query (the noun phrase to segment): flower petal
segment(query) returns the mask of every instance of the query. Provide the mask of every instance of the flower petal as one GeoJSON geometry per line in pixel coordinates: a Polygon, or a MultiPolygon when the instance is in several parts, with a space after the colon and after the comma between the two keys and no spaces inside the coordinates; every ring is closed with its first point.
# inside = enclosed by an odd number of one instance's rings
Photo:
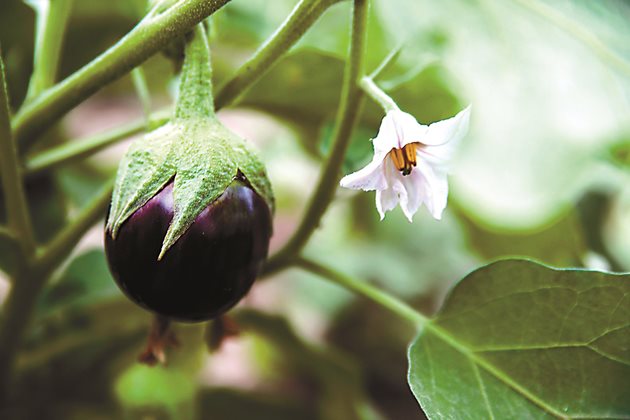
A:
{"type": "Polygon", "coordinates": [[[429,127],[419,124],[413,116],[400,110],[390,110],[383,119],[377,136],[373,140],[375,155],[379,154],[382,155],[388,153],[393,148],[403,148],[406,144],[414,142],[420,142],[427,132],[429,127]]]}
{"type": "Polygon", "coordinates": [[[427,134],[429,127],[418,123],[414,116],[399,110],[396,115],[396,122],[400,132],[401,133],[399,141],[399,149],[410,143],[421,142],[427,134]]]}
{"type": "Polygon", "coordinates": [[[425,136],[420,142],[429,146],[440,146],[449,143],[456,143],[467,133],[469,124],[471,106],[469,106],[460,112],[454,117],[430,124],[425,136]]]}
{"type": "Polygon", "coordinates": [[[400,197],[400,205],[403,212],[407,219],[412,223],[413,216],[418,210],[421,205],[424,201],[428,201],[428,185],[422,173],[418,170],[414,170],[407,176],[402,176],[402,183],[404,186],[406,191],[406,195],[400,197]]]}
{"type": "Polygon", "coordinates": [[[398,197],[395,191],[391,187],[383,190],[376,190],[376,207],[378,212],[380,216],[380,220],[383,220],[385,216],[385,212],[389,211],[395,208],[398,202],[398,197]]]}
{"type": "Polygon", "coordinates": [[[384,163],[384,173],[387,183],[387,187],[384,189],[376,191],[376,206],[382,221],[386,212],[394,209],[401,199],[407,200],[407,193],[401,179],[402,175],[397,171],[393,163],[389,158],[384,163]]]}
{"type": "Polygon", "coordinates": [[[431,166],[425,165],[420,165],[414,170],[419,172],[424,182],[424,188],[423,201],[430,213],[436,220],[440,220],[447,203],[448,191],[448,185],[446,173],[435,171],[431,166]]]}
{"type": "Polygon", "coordinates": [[[375,157],[378,155],[385,155],[393,148],[398,148],[398,135],[396,125],[396,111],[389,111],[382,120],[377,136],[372,140],[373,144],[375,157]]]}
{"type": "Polygon", "coordinates": [[[375,156],[373,160],[367,165],[358,171],[345,176],[341,179],[340,184],[343,188],[358,189],[366,191],[377,190],[381,190],[387,188],[387,182],[385,178],[383,165],[384,161],[376,156],[375,156]]]}

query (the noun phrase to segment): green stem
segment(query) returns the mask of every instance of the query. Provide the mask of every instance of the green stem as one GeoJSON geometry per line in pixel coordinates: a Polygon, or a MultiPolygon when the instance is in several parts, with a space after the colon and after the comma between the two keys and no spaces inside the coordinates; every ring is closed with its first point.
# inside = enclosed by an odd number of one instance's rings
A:
{"type": "Polygon", "coordinates": [[[386,57],[378,66],[368,77],[373,80],[375,80],[394,63],[402,51],[404,44],[400,43],[397,47],[392,50],[386,57]]]}
{"type": "Polygon", "coordinates": [[[151,114],[152,107],[152,103],[150,93],[144,72],[141,66],[138,66],[131,71],[132,80],[136,93],[141,104],[146,121],[149,121],[151,114]]]}
{"type": "Polygon", "coordinates": [[[89,156],[109,146],[126,139],[131,136],[145,131],[149,128],[156,128],[166,123],[169,119],[173,111],[167,110],[161,110],[151,115],[149,119],[140,119],[105,133],[95,135],[86,139],[76,140],[72,140],[62,145],[41,152],[28,159],[24,167],[25,174],[29,175],[56,168],[62,165],[76,161],[89,156]]]}
{"type": "Polygon", "coordinates": [[[2,307],[3,311],[0,320],[0,363],[0,407],[4,406],[12,388],[10,383],[14,367],[15,357],[20,346],[25,331],[31,319],[33,310],[44,284],[42,278],[35,277],[22,270],[15,278],[6,301],[2,307]]]}
{"type": "Polygon", "coordinates": [[[14,282],[6,302],[3,307],[3,315],[0,319],[0,371],[0,407],[6,399],[11,389],[10,384],[15,358],[22,341],[23,335],[31,319],[38,298],[45,284],[51,273],[70,253],[88,229],[92,227],[96,221],[104,215],[110,200],[113,183],[113,177],[104,187],[102,191],[84,208],[73,223],[62,231],[40,254],[31,266],[19,272],[14,282]]]}
{"type": "Polygon", "coordinates": [[[15,237],[13,232],[9,229],[3,226],[0,226],[0,240],[15,240],[15,237]]]}
{"type": "Polygon", "coordinates": [[[22,179],[19,169],[19,161],[16,148],[12,136],[10,126],[11,121],[4,67],[4,63],[0,54],[0,173],[2,180],[2,188],[6,204],[8,227],[19,241],[24,256],[28,258],[34,253],[35,243],[22,179]]]}
{"type": "Polygon", "coordinates": [[[45,1],[37,1],[32,4],[37,14],[37,25],[34,58],[34,69],[29,84],[27,98],[32,99],[51,86],[55,83],[68,19],[73,5],[73,0],[47,0],[45,1]]]}
{"type": "Polygon", "coordinates": [[[281,25],[261,46],[252,57],[241,66],[233,77],[220,87],[215,99],[217,109],[230,105],[251,86],[263,76],[304,34],[317,20],[327,8],[339,0],[301,0],[281,25]]]}
{"type": "Polygon", "coordinates": [[[44,92],[32,101],[26,104],[15,117],[12,125],[14,137],[20,146],[20,151],[24,153],[36,140],[38,135],[78,104],[105,85],[125,74],[162,48],[175,38],[182,35],[195,25],[227,3],[230,0],[183,0],[176,3],[161,14],[146,17],[130,32],[112,47],[63,81],[44,92]]]}
{"type": "Polygon", "coordinates": [[[326,161],[315,190],[309,201],[305,214],[295,232],[280,251],[269,259],[266,269],[271,272],[286,264],[291,257],[299,254],[320,222],[321,218],[327,209],[334,196],[340,178],[340,174],[346,152],[360,113],[363,97],[359,84],[363,73],[363,69],[368,5],[367,0],[355,0],[354,4],[352,26],[352,35],[348,61],[346,65],[340,105],[338,111],[335,130],[333,136],[333,146],[326,161]]]}
{"type": "Polygon", "coordinates": [[[537,0],[513,0],[522,5],[522,6],[539,15],[561,29],[570,34],[590,48],[603,60],[607,62],[630,77],[630,63],[607,47],[597,36],[587,30],[584,26],[580,25],[557,11],[553,8],[537,0]]]}
{"type": "Polygon", "coordinates": [[[105,215],[110,202],[114,183],[113,176],[102,188],[100,192],[84,207],[79,215],[74,219],[73,223],[64,228],[43,250],[38,256],[34,265],[34,269],[38,275],[45,277],[59,265],[67,257],[87,231],[101,218],[105,215]]]}
{"type": "Polygon", "coordinates": [[[392,110],[399,110],[399,108],[393,99],[375,84],[374,80],[370,77],[364,77],[361,81],[361,88],[376,102],[383,108],[386,113],[392,110]]]}
{"type": "Polygon", "coordinates": [[[206,33],[203,24],[198,24],[195,29],[193,38],[187,43],[185,51],[185,57],[180,77],[179,91],[174,116],[175,119],[194,119],[199,118],[203,119],[215,116],[214,106],[212,80],[212,71],[210,59],[210,51],[206,33]]]}
{"type": "Polygon", "coordinates": [[[406,320],[419,327],[425,326],[429,319],[407,304],[399,299],[363,281],[358,280],[304,257],[300,257],[295,260],[295,265],[305,270],[318,275],[349,290],[357,293],[367,298],[388,309],[397,315],[406,320]]]}

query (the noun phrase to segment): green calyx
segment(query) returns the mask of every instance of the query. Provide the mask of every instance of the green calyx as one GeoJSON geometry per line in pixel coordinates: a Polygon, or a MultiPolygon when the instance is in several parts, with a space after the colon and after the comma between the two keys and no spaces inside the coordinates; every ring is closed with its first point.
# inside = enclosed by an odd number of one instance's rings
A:
{"type": "Polygon", "coordinates": [[[125,221],[163,188],[169,181],[173,180],[174,216],[164,239],[158,260],[182,236],[200,213],[210,204],[219,197],[240,173],[246,178],[249,184],[267,203],[272,211],[274,207],[273,194],[264,165],[255,152],[245,141],[230,131],[215,117],[213,104],[209,48],[203,27],[198,24],[193,38],[186,48],[186,56],[181,76],[179,97],[177,101],[174,118],[167,124],[149,133],[132,144],[120,163],[106,227],[114,238],[125,221]]]}

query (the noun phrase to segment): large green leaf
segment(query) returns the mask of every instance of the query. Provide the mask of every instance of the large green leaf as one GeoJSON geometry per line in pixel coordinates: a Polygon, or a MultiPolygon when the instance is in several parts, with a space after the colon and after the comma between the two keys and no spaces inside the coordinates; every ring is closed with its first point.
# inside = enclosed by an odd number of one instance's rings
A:
{"type": "Polygon", "coordinates": [[[409,350],[409,383],[414,394],[430,418],[478,419],[483,418],[628,418],[630,414],[630,283],[628,276],[581,270],[556,270],[524,260],[506,260],[489,265],[470,274],[454,289],[437,318],[427,324],[409,350]]]}

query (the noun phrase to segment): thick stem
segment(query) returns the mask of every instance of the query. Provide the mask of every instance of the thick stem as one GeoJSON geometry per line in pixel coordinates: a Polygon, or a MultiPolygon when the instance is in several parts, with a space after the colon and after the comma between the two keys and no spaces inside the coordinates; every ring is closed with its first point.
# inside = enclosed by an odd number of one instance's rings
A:
{"type": "Polygon", "coordinates": [[[380,105],[384,110],[386,112],[393,110],[399,110],[399,108],[393,99],[388,95],[381,89],[376,85],[371,77],[363,77],[361,81],[361,87],[370,97],[372,99],[380,105]]]}
{"type": "Polygon", "coordinates": [[[294,256],[299,254],[320,222],[321,218],[325,212],[333,198],[339,181],[345,154],[360,113],[363,96],[359,86],[360,81],[363,74],[363,69],[368,5],[367,0],[355,0],[354,4],[352,26],[352,35],[348,61],[346,65],[340,105],[338,111],[336,125],[333,137],[333,146],[326,161],[315,190],[309,201],[305,214],[300,224],[293,235],[280,251],[269,259],[266,269],[271,272],[286,264],[294,256]]]}
{"type": "Polygon", "coordinates": [[[215,99],[217,109],[227,106],[234,102],[268,71],[272,68],[275,63],[291,48],[318,19],[328,7],[339,0],[301,0],[282,24],[261,46],[252,57],[241,66],[233,77],[220,87],[215,99]]]}
{"type": "Polygon", "coordinates": [[[176,119],[193,119],[198,118],[205,119],[210,117],[214,117],[214,103],[212,89],[212,71],[210,59],[210,51],[206,34],[203,24],[198,24],[195,29],[193,36],[186,46],[184,63],[181,72],[179,90],[174,117],[176,119]]]}
{"type": "Polygon", "coordinates": [[[10,113],[5,75],[4,64],[0,54],[0,174],[2,178],[2,189],[6,204],[8,227],[19,241],[24,256],[28,258],[34,253],[35,245],[23,183],[20,173],[17,152],[12,136],[10,126],[10,113]]]}
{"type": "Polygon", "coordinates": [[[3,315],[0,319],[0,380],[0,407],[7,398],[10,388],[11,376],[16,355],[22,341],[24,333],[31,319],[33,311],[40,293],[51,273],[69,254],[86,232],[97,220],[103,216],[109,203],[113,183],[113,179],[104,188],[80,213],[73,224],[64,229],[44,250],[37,260],[29,267],[22,268],[17,275],[4,307],[3,315]]]}
{"type": "Polygon", "coordinates": [[[32,99],[51,86],[55,83],[68,19],[71,11],[74,0],[47,0],[34,2],[34,7],[37,13],[37,26],[34,57],[34,69],[29,84],[27,98],[32,99]]]}
{"type": "Polygon", "coordinates": [[[365,297],[388,309],[402,318],[407,320],[418,327],[422,327],[428,322],[428,318],[423,315],[403,301],[363,281],[358,280],[304,257],[299,257],[295,262],[296,266],[312,273],[320,276],[349,290],[365,297]]]}
{"type": "Polygon", "coordinates": [[[11,289],[3,307],[2,317],[0,319],[0,406],[1,409],[9,398],[11,388],[10,384],[14,367],[15,356],[21,344],[24,333],[31,319],[33,310],[45,281],[40,277],[36,277],[22,270],[15,278],[11,289]]]}
{"type": "Polygon", "coordinates": [[[75,106],[105,85],[125,74],[162,48],[173,39],[183,34],[198,23],[227,3],[230,0],[181,0],[159,15],[146,18],[116,44],[91,62],[60,83],[49,89],[23,107],[13,120],[13,132],[23,154],[36,140],[38,135],[75,106]]]}

